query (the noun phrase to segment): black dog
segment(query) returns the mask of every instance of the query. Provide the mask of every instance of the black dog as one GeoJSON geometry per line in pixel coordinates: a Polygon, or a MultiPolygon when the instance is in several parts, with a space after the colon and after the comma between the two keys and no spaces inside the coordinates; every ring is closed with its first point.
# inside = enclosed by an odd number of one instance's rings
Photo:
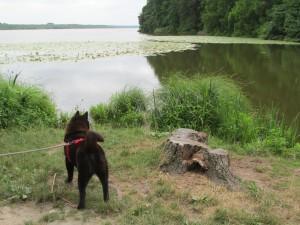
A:
{"type": "Polygon", "coordinates": [[[64,147],[68,177],[66,182],[71,183],[73,178],[74,165],[78,170],[78,185],[80,196],[79,204],[77,208],[81,209],[85,208],[85,204],[86,188],[89,181],[92,176],[96,174],[100,180],[102,184],[103,189],[104,201],[109,201],[108,178],[108,164],[103,150],[100,145],[97,144],[97,141],[103,143],[104,139],[99,133],[89,130],[88,112],[81,116],[78,110],[70,121],[67,127],[65,134],[64,141],[67,143],[72,143],[69,145],[64,147]]]}

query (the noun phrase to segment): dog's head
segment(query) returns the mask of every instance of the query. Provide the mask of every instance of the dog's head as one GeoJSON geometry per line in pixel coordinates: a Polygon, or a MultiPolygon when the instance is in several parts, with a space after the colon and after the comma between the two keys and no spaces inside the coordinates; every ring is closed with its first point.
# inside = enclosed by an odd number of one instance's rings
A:
{"type": "Polygon", "coordinates": [[[65,134],[64,142],[70,142],[78,138],[83,138],[86,136],[86,132],[88,131],[90,127],[88,119],[88,112],[87,112],[81,116],[78,110],[71,119],[67,126],[65,134]]]}

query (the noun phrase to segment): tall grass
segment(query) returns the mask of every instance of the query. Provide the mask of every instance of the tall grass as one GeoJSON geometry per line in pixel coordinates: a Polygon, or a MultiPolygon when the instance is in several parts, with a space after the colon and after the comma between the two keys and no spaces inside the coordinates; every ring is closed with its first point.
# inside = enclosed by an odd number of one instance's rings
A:
{"type": "Polygon", "coordinates": [[[283,119],[279,119],[278,110],[274,107],[270,109],[254,109],[247,97],[242,91],[240,87],[230,79],[220,76],[205,76],[198,74],[189,78],[184,77],[180,74],[172,74],[169,78],[163,81],[161,87],[153,92],[153,95],[147,97],[143,91],[137,88],[126,89],[112,96],[108,104],[101,104],[91,107],[90,111],[93,119],[97,122],[104,123],[110,122],[134,126],[143,124],[143,114],[148,114],[145,117],[156,131],[171,131],[179,127],[189,128],[201,131],[205,131],[211,134],[231,143],[239,143],[243,146],[249,144],[253,144],[267,148],[271,153],[280,154],[284,153],[286,148],[290,148],[294,147],[297,141],[297,126],[299,120],[295,119],[291,126],[286,126],[283,119]],[[152,102],[146,100],[152,98],[152,102]]]}
{"type": "Polygon", "coordinates": [[[26,83],[17,82],[18,74],[12,79],[5,79],[0,74],[0,128],[10,128],[12,127],[25,128],[29,126],[41,125],[51,126],[57,123],[57,118],[56,109],[55,105],[50,97],[50,95],[35,85],[31,85],[26,83]]]}
{"type": "Polygon", "coordinates": [[[188,79],[178,75],[170,78],[164,82],[160,90],[156,91],[156,105],[154,110],[152,116],[156,121],[160,130],[169,130],[180,127],[185,127],[200,130],[205,130],[211,133],[225,138],[232,141],[247,141],[251,138],[253,126],[249,123],[251,119],[250,114],[252,108],[246,97],[237,86],[228,78],[215,76],[205,77],[196,76],[188,79]]]}
{"type": "Polygon", "coordinates": [[[133,126],[138,125],[142,125],[144,121],[144,115],[143,115],[147,108],[147,100],[146,96],[142,90],[136,87],[132,87],[119,92],[114,94],[110,99],[108,104],[101,103],[97,105],[90,108],[90,113],[92,117],[95,122],[105,123],[110,121],[118,125],[128,125],[133,126]]]}
{"type": "Polygon", "coordinates": [[[278,111],[276,108],[265,110],[255,110],[249,101],[247,97],[241,90],[238,85],[228,78],[220,76],[208,76],[204,77],[199,75],[189,78],[184,77],[178,74],[164,81],[161,88],[155,92],[155,106],[152,110],[152,125],[160,130],[172,130],[176,128],[183,127],[206,131],[227,141],[232,142],[237,142],[242,144],[262,142],[263,145],[271,148],[274,153],[281,154],[286,147],[293,147],[297,141],[297,120],[295,120],[291,126],[286,127],[283,120],[279,120],[278,111]]]}

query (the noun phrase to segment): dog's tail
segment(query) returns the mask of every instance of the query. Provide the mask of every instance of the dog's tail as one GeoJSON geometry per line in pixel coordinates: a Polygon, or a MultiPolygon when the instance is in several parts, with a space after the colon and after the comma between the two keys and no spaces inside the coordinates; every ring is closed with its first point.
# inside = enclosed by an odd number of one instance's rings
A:
{"type": "Polygon", "coordinates": [[[104,139],[100,133],[93,131],[87,131],[86,136],[86,151],[89,152],[93,152],[97,150],[97,142],[104,142],[104,139]]]}

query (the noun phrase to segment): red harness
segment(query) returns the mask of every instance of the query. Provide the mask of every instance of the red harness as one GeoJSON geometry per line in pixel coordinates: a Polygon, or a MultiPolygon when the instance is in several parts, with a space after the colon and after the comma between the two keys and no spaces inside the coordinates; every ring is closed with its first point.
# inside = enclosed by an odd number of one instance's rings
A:
{"type": "Polygon", "coordinates": [[[69,152],[69,146],[73,144],[78,144],[80,142],[86,140],[83,138],[78,138],[80,139],[73,140],[70,144],[65,146],[66,147],[65,150],[65,155],[68,160],[68,162],[72,163],[71,162],[71,160],[69,152]]]}

